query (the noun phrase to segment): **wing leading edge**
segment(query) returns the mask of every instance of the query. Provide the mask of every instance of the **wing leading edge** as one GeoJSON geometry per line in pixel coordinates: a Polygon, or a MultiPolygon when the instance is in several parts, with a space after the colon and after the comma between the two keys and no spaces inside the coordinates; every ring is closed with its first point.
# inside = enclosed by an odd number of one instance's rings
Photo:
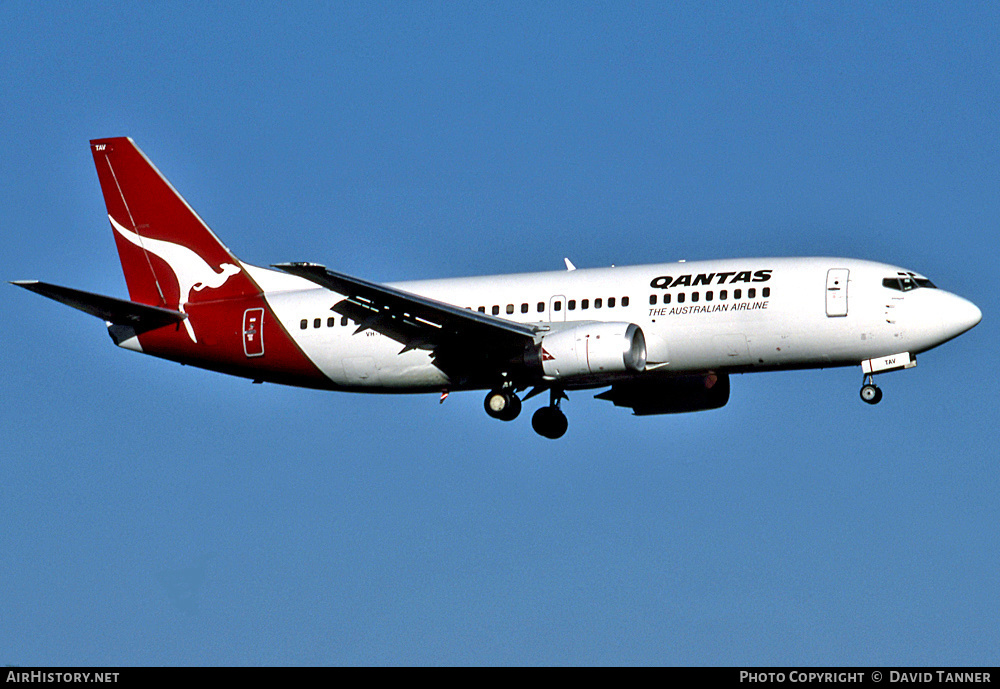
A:
{"type": "Polygon", "coordinates": [[[359,324],[357,332],[369,329],[380,333],[402,344],[401,353],[414,349],[430,350],[437,366],[451,377],[464,380],[489,370],[498,370],[523,363],[525,353],[535,341],[539,328],[531,325],[509,321],[333,271],[314,263],[282,263],[273,267],[303,278],[343,296],[343,300],[331,308],[336,312],[349,317],[359,324]]]}

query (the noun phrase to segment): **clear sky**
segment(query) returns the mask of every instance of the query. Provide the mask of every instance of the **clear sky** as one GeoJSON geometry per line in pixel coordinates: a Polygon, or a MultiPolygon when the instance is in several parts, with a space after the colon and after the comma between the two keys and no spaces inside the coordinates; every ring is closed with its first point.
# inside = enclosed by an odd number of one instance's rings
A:
{"type": "Polygon", "coordinates": [[[639,418],[583,392],[570,395],[568,435],[556,443],[534,435],[528,422],[539,398],[511,425],[487,418],[478,392],[450,396],[361,396],[262,386],[118,350],[98,320],[10,286],[0,284],[0,665],[459,663],[852,664],[994,664],[1000,663],[1000,476],[996,362],[1000,209],[1000,15],[997,3],[175,3],[0,3],[0,228],[0,278],[39,279],[115,296],[127,296],[87,140],[130,135],[238,257],[259,265],[301,259],[379,281],[563,268],[564,255],[583,267],[740,256],[838,255],[906,265],[981,306],[979,327],[919,359],[919,367],[879,378],[886,399],[875,408],[859,401],[860,368],[736,376],[727,408],[698,414],[639,418]]]}

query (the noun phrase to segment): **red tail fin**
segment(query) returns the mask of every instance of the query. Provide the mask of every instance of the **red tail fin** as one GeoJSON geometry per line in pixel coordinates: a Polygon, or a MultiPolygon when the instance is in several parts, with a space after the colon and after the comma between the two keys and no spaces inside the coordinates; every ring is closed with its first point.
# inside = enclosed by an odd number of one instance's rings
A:
{"type": "MultiPolygon", "coordinates": [[[[170,309],[162,314],[154,309],[154,316],[168,318],[160,327],[139,330],[125,324],[111,334],[121,346],[180,362],[257,379],[315,387],[328,387],[331,381],[305,356],[274,314],[256,282],[248,274],[241,262],[229,251],[128,137],[91,140],[92,151],[131,299],[142,304],[170,309]],[[186,317],[175,324],[178,310],[186,317]]],[[[92,312],[102,304],[131,315],[150,317],[150,310],[113,300],[86,298],[84,305],[92,312]]]]}
{"type": "Polygon", "coordinates": [[[92,151],[131,300],[145,304],[185,311],[185,304],[259,294],[257,286],[244,272],[240,263],[147,158],[129,137],[91,140],[92,151]]]}

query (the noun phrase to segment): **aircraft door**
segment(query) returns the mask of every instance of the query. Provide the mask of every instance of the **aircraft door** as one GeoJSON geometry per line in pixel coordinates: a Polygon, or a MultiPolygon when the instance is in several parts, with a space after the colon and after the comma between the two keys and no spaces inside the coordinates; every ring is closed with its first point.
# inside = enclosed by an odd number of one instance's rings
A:
{"type": "Polygon", "coordinates": [[[566,320],[566,300],[564,296],[560,295],[556,295],[551,297],[549,301],[549,322],[562,322],[566,320]]]}
{"type": "Polygon", "coordinates": [[[243,317],[243,344],[246,357],[249,358],[263,356],[264,352],[263,341],[263,328],[262,328],[264,308],[252,308],[245,311],[243,317]]]}
{"type": "Polygon", "coordinates": [[[849,269],[835,268],[828,270],[826,286],[826,312],[828,317],[842,317],[848,315],[848,297],[849,269]]]}

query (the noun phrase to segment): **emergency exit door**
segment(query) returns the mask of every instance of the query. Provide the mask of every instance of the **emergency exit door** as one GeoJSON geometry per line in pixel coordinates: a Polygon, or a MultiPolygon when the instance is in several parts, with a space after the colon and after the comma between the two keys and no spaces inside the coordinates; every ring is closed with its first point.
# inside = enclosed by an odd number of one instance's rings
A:
{"type": "Polygon", "coordinates": [[[243,344],[246,357],[250,358],[262,356],[264,353],[262,334],[262,325],[264,310],[263,308],[252,308],[245,311],[243,319],[243,344]]]}
{"type": "Polygon", "coordinates": [[[551,296],[549,303],[549,320],[552,322],[561,322],[566,321],[566,301],[565,296],[561,295],[551,296]]]}
{"type": "Polygon", "coordinates": [[[829,317],[842,317],[848,315],[848,293],[849,269],[830,269],[827,274],[826,295],[826,312],[829,317]]]}

